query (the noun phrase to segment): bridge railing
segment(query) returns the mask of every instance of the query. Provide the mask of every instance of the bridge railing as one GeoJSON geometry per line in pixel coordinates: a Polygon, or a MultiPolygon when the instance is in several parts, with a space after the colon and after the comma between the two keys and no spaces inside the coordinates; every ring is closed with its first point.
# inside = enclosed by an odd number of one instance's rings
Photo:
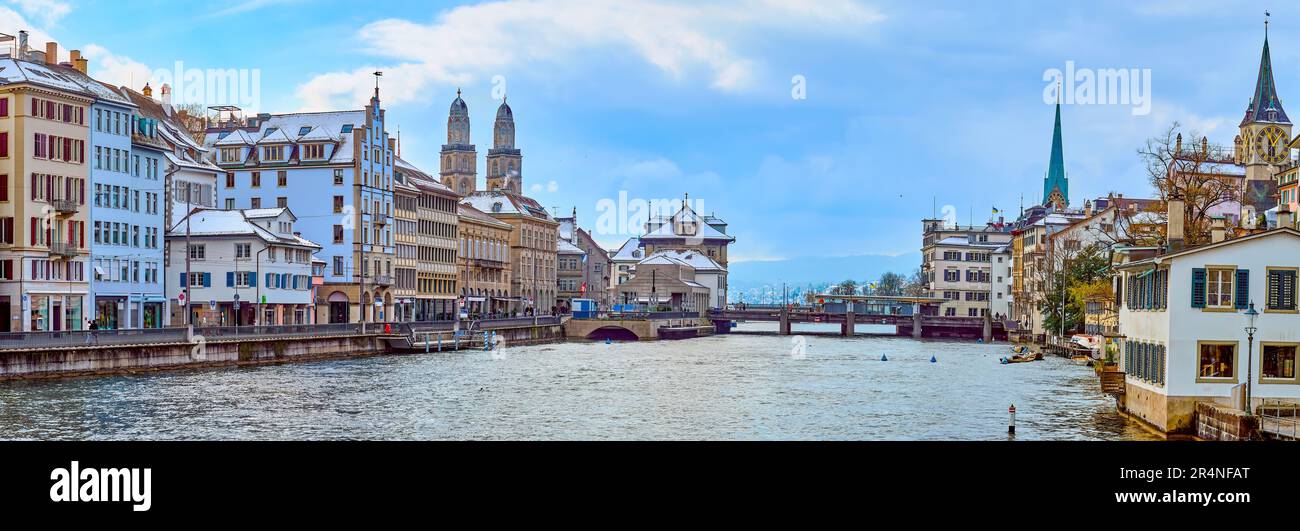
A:
{"type": "Polygon", "coordinates": [[[673,312],[610,312],[604,315],[603,319],[608,320],[649,320],[672,319],[685,319],[702,317],[699,311],[675,311],[673,312]]]}
{"type": "Polygon", "coordinates": [[[156,329],[62,331],[54,332],[14,332],[0,333],[0,350],[37,350],[45,348],[63,348],[102,345],[123,345],[176,342],[185,342],[187,332],[182,328],[161,328],[156,329]]]}

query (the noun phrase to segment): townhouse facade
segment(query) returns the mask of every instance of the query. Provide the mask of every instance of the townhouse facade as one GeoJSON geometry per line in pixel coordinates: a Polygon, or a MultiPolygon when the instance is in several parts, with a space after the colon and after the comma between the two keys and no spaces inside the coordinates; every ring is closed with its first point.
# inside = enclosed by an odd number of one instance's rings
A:
{"type": "MultiPolygon", "coordinates": [[[[88,326],[87,309],[92,303],[89,280],[90,242],[89,168],[86,157],[90,134],[88,112],[96,98],[56,65],[45,64],[43,57],[26,49],[25,41],[12,57],[0,58],[0,67],[6,74],[0,84],[0,309],[7,310],[0,331],[45,331],[82,330],[88,326]]],[[[47,49],[48,56],[57,57],[57,46],[47,49]]]]}
{"type": "MultiPolygon", "coordinates": [[[[298,234],[295,227],[296,216],[287,208],[233,210],[197,209],[177,223],[178,228],[167,234],[176,244],[169,248],[171,263],[178,264],[170,270],[165,282],[169,299],[187,301],[183,309],[174,306],[174,311],[191,313],[188,321],[197,326],[232,326],[308,324],[312,322],[312,290],[319,287],[313,280],[313,256],[321,247],[298,234]]],[[[172,315],[172,322],[186,322],[185,316],[172,315]]]]}
{"type": "Polygon", "coordinates": [[[1291,228],[1279,228],[1118,265],[1115,288],[1120,300],[1121,367],[1125,374],[1125,392],[1120,398],[1121,408],[1165,432],[1186,432],[1193,429],[1196,402],[1205,401],[1252,411],[1267,399],[1300,399],[1300,380],[1295,369],[1300,348],[1300,313],[1297,306],[1297,263],[1288,257],[1300,256],[1300,233],[1291,228]],[[1247,314],[1252,309],[1258,313],[1253,322],[1247,314]]]}
{"type": "Polygon", "coordinates": [[[283,114],[262,114],[246,120],[230,118],[209,126],[204,145],[214,148],[215,163],[225,171],[218,193],[226,208],[249,209],[290,207],[300,214],[299,227],[304,236],[322,246],[321,257],[327,261],[326,279],[317,306],[321,321],[331,323],[384,321],[394,316],[394,263],[396,247],[393,231],[393,193],[394,141],[387,131],[378,89],[363,110],[283,114]]]}
{"type": "Polygon", "coordinates": [[[980,227],[946,226],[943,220],[926,218],[923,222],[922,272],[927,282],[927,296],[945,299],[938,309],[939,315],[954,317],[1006,316],[1010,309],[1012,274],[1012,234],[992,224],[980,227]]]}
{"type": "Polygon", "coordinates": [[[511,242],[513,228],[511,224],[496,219],[467,204],[459,204],[458,231],[460,239],[461,277],[462,295],[467,313],[471,315],[518,311],[519,297],[512,289],[511,242]]]}
{"type": "Polygon", "coordinates": [[[613,301],[610,285],[613,268],[613,261],[606,250],[584,229],[578,225],[576,207],[569,218],[556,218],[559,223],[559,243],[557,277],[557,291],[559,299],[567,301],[566,306],[571,307],[573,298],[583,298],[595,300],[599,308],[609,308],[613,301]],[[565,253],[566,248],[571,250],[565,253]]]}

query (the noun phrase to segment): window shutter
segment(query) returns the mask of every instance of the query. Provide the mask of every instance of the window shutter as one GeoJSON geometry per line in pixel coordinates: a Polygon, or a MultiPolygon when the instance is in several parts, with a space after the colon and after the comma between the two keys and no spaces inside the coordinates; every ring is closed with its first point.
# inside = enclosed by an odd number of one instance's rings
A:
{"type": "Polygon", "coordinates": [[[203,283],[203,287],[207,288],[211,286],[211,273],[206,272],[202,274],[203,283]]]}
{"type": "Polygon", "coordinates": [[[1206,308],[1206,270],[1203,268],[1195,268],[1192,272],[1191,307],[1196,308],[1206,308]]]}
{"type": "Polygon", "coordinates": [[[1290,310],[1297,310],[1297,271],[1293,270],[1287,271],[1282,271],[1282,280],[1280,288],[1280,305],[1281,309],[1290,310]]]}
{"type": "Polygon", "coordinates": [[[1235,295],[1235,305],[1236,309],[1244,309],[1248,308],[1250,301],[1249,278],[1249,270],[1245,269],[1238,269],[1236,272],[1235,295]]]}
{"type": "Polygon", "coordinates": [[[180,288],[184,289],[188,287],[186,276],[186,273],[183,272],[179,273],[180,288]]]}
{"type": "Polygon", "coordinates": [[[4,202],[9,200],[9,175],[0,175],[0,202],[4,202]]]}
{"type": "Polygon", "coordinates": [[[235,283],[234,279],[235,273],[233,272],[226,272],[226,280],[227,278],[226,285],[228,287],[233,287],[235,283]]]}
{"type": "Polygon", "coordinates": [[[250,283],[250,287],[256,287],[257,285],[257,279],[256,275],[250,275],[249,278],[250,283]]]}

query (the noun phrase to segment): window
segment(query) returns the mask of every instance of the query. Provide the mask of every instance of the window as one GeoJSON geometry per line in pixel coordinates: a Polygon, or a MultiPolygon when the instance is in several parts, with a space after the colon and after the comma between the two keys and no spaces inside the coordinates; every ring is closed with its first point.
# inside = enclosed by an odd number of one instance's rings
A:
{"type": "Polygon", "coordinates": [[[189,246],[189,256],[191,260],[205,260],[205,246],[201,244],[193,244],[189,246]]]}
{"type": "Polygon", "coordinates": [[[226,198],[225,201],[225,207],[227,210],[231,210],[235,209],[235,199],[233,198],[226,198]]]}
{"type": "Polygon", "coordinates": [[[324,145],[320,144],[309,144],[303,146],[303,152],[302,159],[324,159],[324,145]]]}
{"type": "Polygon", "coordinates": [[[238,259],[247,259],[251,258],[251,244],[245,243],[235,243],[236,257],[238,259]]]}
{"type": "Polygon", "coordinates": [[[1224,309],[1233,308],[1234,284],[1235,269],[1206,269],[1206,300],[1205,307],[1213,309],[1224,309]]]}
{"type": "Polygon", "coordinates": [[[1287,344],[1261,343],[1261,370],[1260,377],[1262,382],[1268,380],[1285,380],[1285,382],[1273,382],[1276,383],[1297,383],[1296,371],[1297,351],[1300,347],[1298,344],[1287,344]]]}
{"type": "Polygon", "coordinates": [[[231,172],[227,172],[225,181],[227,188],[235,188],[235,173],[231,172]]]}
{"type": "Polygon", "coordinates": [[[1264,311],[1283,312],[1297,312],[1297,288],[1296,281],[1298,268],[1268,268],[1267,302],[1264,311]]]}
{"type": "Polygon", "coordinates": [[[288,207],[287,206],[287,197],[286,197],[280,196],[282,197],[277,197],[277,207],[282,208],[288,207]]]}
{"type": "Polygon", "coordinates": [[[333,276],[342,276],[344,273],[344,260],[342,256],[333,256],[333,276]]]}
{"type": "Polygon", "coordinates": [[[287,171],[282,170],[277,172],[277,187],[283,187],[287,186],[287,171]]]}
{"type": "Polygon", "coordinates": [[[1235,383],[1237,379],[1235,369],[1238,342],[1222,342],[1202,341],[1197,343],[1198,353],[1198,374],[1197,381],[1210,383],[1221,382],[1228,382],[1235,383]]]}
{"type": "Polygon", "coordinates": [[[256,171],[251,172],[251,187],[260,187],[260,176],[261,178],[260,172],[256,171]]]}
{"type": "Polygon", "coordinates": [[[261,208],[261,198],[254,197],[250,199],[250,209],[257,209],[261,208]]]}
{"type": "Polygon", "coordinates": [[[343,243],[344,239],[344,231],[342,225],[333,225],[333,243],[339,244],[343,243]]]}
{"type": "Polygon", "coordinates": [[[342,185],[344,180],[343,173],[343,169],[334,169],[334,185],[342,185]]]}
{"type": "Polygon", "coordinates": [[[344,205],[344,197],[340,195],[333,196],[333,209],[334,213],[342,213],[344,205]]]}

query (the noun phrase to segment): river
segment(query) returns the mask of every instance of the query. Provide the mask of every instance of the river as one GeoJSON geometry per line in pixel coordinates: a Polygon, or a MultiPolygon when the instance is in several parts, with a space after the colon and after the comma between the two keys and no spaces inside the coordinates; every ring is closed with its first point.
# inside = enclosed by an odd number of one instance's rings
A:
{"type": "Polygon", "coordinates": [[[503,348],[497,356],[478,351],[371,357],[343,360],[46,381],[0,382],[0,439],[186,440],[379,439],[536,439],[1007,440],[1008,405],[1018,408],[1016,440],[1118,440],[1155,438],[1135,423],[1116,414],[1112,399],[1102,395],[1092,370],[1055,357],[1034,363],[1000,365],[998,359],[1009,354],[1008,344],[914,340],[906,338],[744,335],[738,334],[681,341],[606,344],[585,342],[503,348]]]}

